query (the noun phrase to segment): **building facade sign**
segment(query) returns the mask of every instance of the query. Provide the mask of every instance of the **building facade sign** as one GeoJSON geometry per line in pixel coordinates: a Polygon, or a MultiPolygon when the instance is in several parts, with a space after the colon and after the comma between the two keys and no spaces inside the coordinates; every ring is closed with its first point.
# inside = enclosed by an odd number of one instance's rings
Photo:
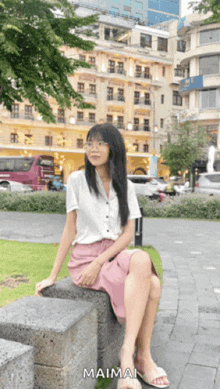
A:
{"type": "Polygon", "coordinates": [[[183,92],[185,91],[199,89],[203,88],[203,76],[193,76],[195,77],[191,77],[181,80],[180,83],[179,88],[179,92],[183,92]]]}

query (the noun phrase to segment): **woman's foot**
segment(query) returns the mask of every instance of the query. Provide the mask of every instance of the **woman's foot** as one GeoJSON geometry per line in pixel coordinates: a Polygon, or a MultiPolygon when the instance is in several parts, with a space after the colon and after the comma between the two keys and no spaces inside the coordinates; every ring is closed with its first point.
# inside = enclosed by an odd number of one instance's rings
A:
{"type": "MultiPolygon", "coordinates": [[[[150,354],[146,355],[146,353],[144,357],[138,355],[138,352],[134,360],[134,365],[138,372],[139,371],[142,375],[145,373],[157,373],[157,366],[152,359],[151,355],[150,354]]],[[[169,385],[169,382],[166,375],[162,377],[158,378],[152,380],[151,383],[155,385],[161,385],[161,386],[165,385],[169,385]]]]}
{"type": "Polygon", "coordinates": [[[131,374],[133,378],[135,376],[134,371],[134,361],[133,359],[134,349],[131,348],[127,346],[122,346],[120,353],[120,365],[122,372],[122,376],[124,376],[126,369],[127,369],[131,370],[126,372],[129,373],[125,375],[131,374]]]}

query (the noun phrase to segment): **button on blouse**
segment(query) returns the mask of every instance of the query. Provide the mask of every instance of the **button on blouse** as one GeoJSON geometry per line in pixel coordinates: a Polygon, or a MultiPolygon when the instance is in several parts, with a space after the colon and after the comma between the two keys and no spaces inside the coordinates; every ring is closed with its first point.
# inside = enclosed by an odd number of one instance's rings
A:
{"type": "MultiPolygon", "coordinates": [[[[76,224],[77,232],[75,239],[72,243],[89,244],[104,239],[111,239],[115,241],[122,233],[120,222],[119,207],[117,194],[112,185],[112,179],[110,182],[110,192],[108,198],[101,180],[97,172],[96,173],[97,186],[100,193],[98,198],[93,191],[90,192],[85,175],[85,170],[72,172],[67,181],[66,206],[66,213],[76,210],[77,214],[77,219],[76,224]]],[[[128,201],[129,215],[128,219],[140,218],[141,215],[138,203],[133,184],[129,179],[128,182],[128,201]]]]}

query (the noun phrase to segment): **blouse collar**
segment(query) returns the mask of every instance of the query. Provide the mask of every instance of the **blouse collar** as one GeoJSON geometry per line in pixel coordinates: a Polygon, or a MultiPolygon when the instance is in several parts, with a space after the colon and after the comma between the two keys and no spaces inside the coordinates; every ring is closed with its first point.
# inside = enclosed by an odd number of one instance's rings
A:
{"type": "Polygon", "coordinates": [[[117,194],[114,189],[112,183],[112,179],[110,179],[110,190],[109,197],[107,197],[102,181],[98,173],[95,168],[96,178],[96,180],[99,191],[103,197],[107,200],[112,200],[116,195],[117,197],[117,194]]]}

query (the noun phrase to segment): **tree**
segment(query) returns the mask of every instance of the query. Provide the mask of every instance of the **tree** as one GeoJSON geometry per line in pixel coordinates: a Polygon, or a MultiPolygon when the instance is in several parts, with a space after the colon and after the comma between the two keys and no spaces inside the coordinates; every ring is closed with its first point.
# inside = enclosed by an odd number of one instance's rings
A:
{"type": "Polygon", "coordinates": [[[90,65],[82,61],[75,59],[71,59],[64,57],[59,49],[62,45],[66,45],[70,47],[76,47],[86,51],[92,51],[95,45],[93,42],[84,40],[75,35],[73,31],[76,27],[80,27],[97,22],[98,15],[94,15],[83,18],[76,17],[74,13],[74,7],[66,0],[0,0],[0,103],[4,103],[7,109],[11,111],[13,102],[16,101],[22,102],[24,98],[28,99],[35,108],[42,116],[44,121],[56,123],[55,119],[48,101],[49,96],[56,100],[60,108],[64,109],[66,106],[69,110],[72,104],[79,106],[79,108],[88,108],[94,107],[89,104],[85,104],[82,96],[73,89],[67,77],[73,74],[79,65],[90,69],[90,65]],[[58,18],[54,15],[57,10],[61,12],[63,16],[58,18]]]}
{"type": "Polygon", "coordinates": [[[171,134],[168,134],[168,141],[165,143],[164,148],[162,153],[162,157],[164,161],[164,164],[170,166],[171,175],[177,175],[178,171],[181,171],[181,175],[183,175],[183,171],[190,170],[192,164],[195,160],[199,159],[203,156],[204,152],[204,148],[208,146],[210,140],[205,130],[201,127],[191,124],[188,120],[182,124],[177,125],[171,130],[171,134]]]}
{"type": "Polygon", "coordinates": [[[206,13],[211,12],[214,14],[211,17],[207,18],[204,22],[204,24],[216,23],[220,22],[220,0],[203,0],[199,3],[198,1],[194,2],[190,2],[189,4],[193,9],[193,11],[197,11],[200,13],[208,14],[206,13]]]}

